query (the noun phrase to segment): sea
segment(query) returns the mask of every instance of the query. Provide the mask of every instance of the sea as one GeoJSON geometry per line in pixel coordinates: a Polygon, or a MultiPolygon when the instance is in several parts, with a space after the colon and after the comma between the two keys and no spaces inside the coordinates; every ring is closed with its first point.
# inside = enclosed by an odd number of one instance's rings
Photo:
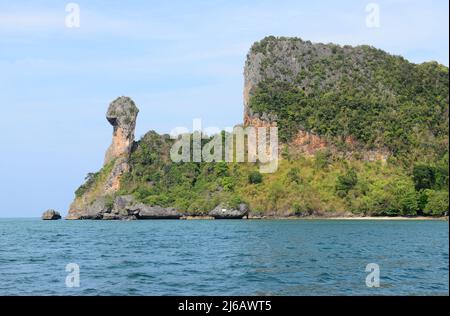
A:
{"type": "Polygon", "coordinates": [[[86,295],[127,295],[136,296],[209,295],[230,296],[241,295],[300,296],[323,295],[327,296],[430,295],[436,296],[449,295],[449,227],[447,221],[357,220],[184,220],[114,221],[43,221],[39,219],[0,219],[0,295],[86,295]]]}

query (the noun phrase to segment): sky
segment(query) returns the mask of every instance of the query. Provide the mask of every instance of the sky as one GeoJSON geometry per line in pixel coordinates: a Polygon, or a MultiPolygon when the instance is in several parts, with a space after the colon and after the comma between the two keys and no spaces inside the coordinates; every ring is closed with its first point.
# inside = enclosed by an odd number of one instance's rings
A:
{"type": "Polygon", "coordinates": [[[449,66],[449,21],[447,0],[336,1],[284,0],[186,0],[71,1],[79,7],[79,27],[68,27],[66,23],[68,1],[8,1],[0,0],[0,146],[0,217],[39,217],[45,209],[53,208],[65,215],[74,196],[74,191],[83,181],[86,174],[101,169],[105,151],[111,142],[112,128],[105,119],[106,108],[117,96],[130,96],[140,109],[136,132],[137,139],[151,129],[166,134],[179,125],[192,129],[192,119],[201,118],[204,126],[229,127],[241,122],[243,110],[242,92],[244,59],[252,43],[269,35],[298,37],[316,42],[356,45],[368,44],[406,58],[415,63],[433,60],[449,66]],[[377,10],[379,18],[374,22],[373,17],[377,10]]]}

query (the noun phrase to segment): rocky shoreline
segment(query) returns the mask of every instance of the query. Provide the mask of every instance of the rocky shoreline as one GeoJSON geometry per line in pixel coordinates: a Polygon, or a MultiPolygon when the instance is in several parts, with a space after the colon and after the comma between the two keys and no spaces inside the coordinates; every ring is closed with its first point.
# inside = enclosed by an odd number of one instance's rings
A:
{"type": "MultiPolygon", "coordinates": [[[[142,203],[136,202],[132,196],[118,196],[111,208],[99,201],[92,205],[91,215],[75,216],[69,213],[64,219],[67,220],[109,220],[118,221],[141,220],[222,220],[228,219],[235,220],[305,220],[358,221],[449,221],[449,216],[434,217],[430,216],[361,216],[348,214],[312,215],[303,216],[293,215],[279,215],[275,214],[261,215],[250,212],[246,204],[241,204],[235,208],[228,208],[221,204],[211,211],[207,213],[180,212],[173,208],[166,208],[158,206],[149,206],[142,203]]],[[[62,217],[59,212],[52,210],[46,210],[42,216],[42,220],[60,220],[62,217]]]]}
{"type": "Polygon", "coordinates": [[[68,220],[142,220],[165,219],[192,219],[196,218],[209,219],[241,219],[248,216],[249,212],[248,206],[244,204],[240,204],[235,207],[228,207],[222,203],[207,214],[198,214],[186,212],[181,212],[172,207],[150,206],[137,201],[130,195],[116,197],[112,204],[105,198],[97,198],[93,203],[89,205],[81,212],[70,212],[66,218],[68,220]]]}

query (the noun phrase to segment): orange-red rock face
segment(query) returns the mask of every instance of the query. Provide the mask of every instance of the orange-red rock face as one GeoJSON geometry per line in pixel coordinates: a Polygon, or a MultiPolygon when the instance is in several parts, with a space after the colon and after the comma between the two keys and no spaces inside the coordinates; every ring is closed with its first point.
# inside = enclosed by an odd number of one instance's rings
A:
{"type": "Polygon", "coordinates": [[[125,130],[121,127],[117,127],[114,132],[113,135],[112,143],[108,149],[105,155],[105,165],[111,161],[116,158],[123,156],[129,155],[134,141],[134,134],[132,138],[123,131],[125,130]]]}

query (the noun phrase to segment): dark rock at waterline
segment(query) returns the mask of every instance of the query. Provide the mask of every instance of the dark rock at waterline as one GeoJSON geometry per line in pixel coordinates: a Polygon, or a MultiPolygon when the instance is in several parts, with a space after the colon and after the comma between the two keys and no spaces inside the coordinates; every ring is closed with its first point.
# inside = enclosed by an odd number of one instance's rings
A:
{"type": "Polygon", "coordinates": [[[211,211],[210,211],[208,215],[213,217],[216,219],[242,219],[243,217],[248,215],[249,211],[248,207],[247,205],[242,203],[242,204],[237,205],[239,206],[235,208],[228,208],[221,204],[211,211]]]}
{"type": "Polygon", "coordinates": [[[79,209],[71,209],[66,219],[69,220],[83,220],[87,219],[92,220],[98,220],[102,219],[104,214],[110,212],[112,208],[108,204],[107,198],[103,197],[99,197],[91,202],[86,204],[83,208],[79,209]]]}
{"type": "Polygon", "coordinates": [[[125,196],[120,196],[115,199],[113,208],[110,215],[106,216],[104,214],[104,219],[108,219],[115,216],[121,219],[179,219],[182,215],[178,211],[173,208],[167,208],[159,206],[151,206],[136,202],[133,196],[129,195],[125,196]]]}
{"type": "Polygon", "coordinates": [[[149,206],[142,204],[135,204],[132,209],[136,215],[137,219],[178,219],[183,215],[173,208],[166,208],[158,206],[149,206]]]}
{"type": "Polygon", "coordinates": [[[134,216],[133,215],[129,216],[128,215],[126,216],[115,214],[110,213],[107,213],[103,214],[102,220],[134,220],[138,219],[134,216]]]}
{"type": "Polygon", "coordinates": [[[61,219],[61,217],[60,213],[54,210],[48,210],[44,212],[42,216],[42,220],[57,220],[61,219]]]}
{"type": "Polygon", "coordinates": [[[90,219],[101,219],[104,213],[110,212],[108,207],[106,198],[102,197],[100,197],[95,200],[91,204],[86,207],[86,214],[85,218],[90,219]]]}

